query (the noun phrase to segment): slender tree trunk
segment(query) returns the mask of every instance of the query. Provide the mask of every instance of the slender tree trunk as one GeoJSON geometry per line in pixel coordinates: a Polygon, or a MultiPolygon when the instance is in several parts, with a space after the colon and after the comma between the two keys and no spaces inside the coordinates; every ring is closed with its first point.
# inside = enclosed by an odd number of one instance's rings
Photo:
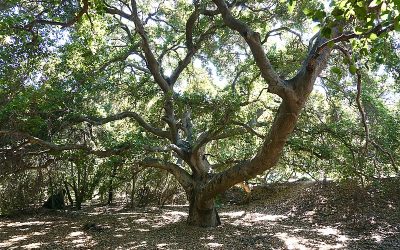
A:
{"type": "Polygon", "coordinates": [[[108,198],[107,205],[110,205],[113,201],[113,191],[114,193],[113,188],[111,185],[109,188],[108,194],[108,198]]]}
{"type": "Polygon", "coordinates": [[[84,196],[81,196],[80,194],[76,196],[75,205],[76,203],[76,208],[77,210],[81,210],[82,209],[83,197],[84,196]]]}
{"type": "Polygon", "coordinates": [[[132,174],[131,189],[130,202],[130,206],[133,208],[135,205],[135,197],[136,187],[136,183],[138,172],[133,172],[132,174]]]}
{"type": "Polygon", "coordinates": [[[116,175],[117,167],[118,166],[114,165],[112,171],[110,178],[109,183],[108,198],[107,205],[109,205],[113,202],[113,198],[114,190],[113,181],[116,175]]]}
{"type": "Polygon", "coordinates": [[[67,196],[69,202],[71,207],[73,207],[73,203],[74,203],[69,189],[68,184],[65,180],[64,184],[67,196]]]}

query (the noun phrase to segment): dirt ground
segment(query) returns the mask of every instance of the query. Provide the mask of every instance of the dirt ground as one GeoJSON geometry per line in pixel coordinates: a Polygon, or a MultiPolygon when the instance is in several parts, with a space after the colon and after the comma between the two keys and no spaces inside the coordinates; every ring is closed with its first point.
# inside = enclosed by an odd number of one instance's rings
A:
{"type": "Polygon", "coordinates": [[[248,203],[243,204],[244,196],[239,190],[234,190],[219,198],[218,202],[222,225],[216,228],[199,228],[188,226],[185,222],[188,206],[169,206],[162,208],[152,207],[128,209],[122,205],[85,207],[82,211],[50,211],[41,209],[10,217],[0,217],[0,249],[71,249],[75,248],[88,249],[400,249],[400,181],[393,179],[387,179],[380,185],[362,189],[351,183],[329,183],[325,185],[311,182],[302,182],[254,188],[248,203]]]}

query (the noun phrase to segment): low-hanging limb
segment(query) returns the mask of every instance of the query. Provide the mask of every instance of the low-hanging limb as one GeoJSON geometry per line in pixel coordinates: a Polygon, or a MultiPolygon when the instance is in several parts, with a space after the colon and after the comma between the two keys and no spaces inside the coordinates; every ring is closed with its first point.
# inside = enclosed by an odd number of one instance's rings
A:
{"type": "Polygon", "coordinates": [[[76,123],[83,122],[87,122],[93,125],[103,125],[107,123],[127,118],[131,118],[135,120],[139,125],[147,131],[162,138],[164,138],[171,139],[170,134],[168,131],[157,128],[151,125],[143,119],[143,117],[138,114],[134,112],[129,111],[125,111],[117,114],[106,117],[88,117],[82,116],[76,117],[71,119],[71,122],[76,123]]]}
{"type": "Polygon", "coordinates": [[[27,171],[28,170],[39,170],[49,168],[54,162],[55,164],[55,159],[48,159],[42,164],[35,166],[33,164],[29,164],[29,165],[24,162],[21,164],[23,164],[21,167],[19,163],[17,167],[13,167],[11,170],[7,170],[3,165],[0,169],[0,180],[3,178],[12,174],[16,174],[27,171]]]}
{"type": "Polygon", "coordinates": [[[386,150],[381,146],[373,140],[370,140],[370,143],[376,148],[382,152],[388,155],[388,157],[389,157],[394,170],[398,176],[400,173],[400,172],[395,160],[394,156],[393,155],[390,151],[386,150]]]}
{"type": "Polygon", "coordinates": [[[175,176],[178,181],[182,186],[186,192],[190,191],[194,184],[194,182],[192,178],[184,169],[177,165],[167,161],[163,161],[158,159],[152,158],[147,158],[142,161],[137,162],[140,166],[147,167],[151,167],[160,169],[168,171],[170,173],[175,176]]]}
{"type": "Polygon", "coordinates": [[[18,131],[0,130],[0,136],[12,136],[15,138],[23,138],[27,140],[32,144],[35,144],[51,150],[46,153],[58,152],[72,150],[81,150],[87,153],[87,154],[91,154],[95,155],[99,157],[107,157],[120,154],[129,149],[129,146],[118,149],[97,150],[90,147],[84,144],[57,144],[43,140],[23,132],[18,131]]]}

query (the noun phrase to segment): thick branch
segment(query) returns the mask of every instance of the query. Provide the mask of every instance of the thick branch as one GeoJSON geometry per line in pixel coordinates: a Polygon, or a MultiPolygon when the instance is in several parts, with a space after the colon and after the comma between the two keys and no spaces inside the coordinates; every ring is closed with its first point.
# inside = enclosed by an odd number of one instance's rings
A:
{"type": "MultiPolygon", "coordinates": [[[[316,37],[314,42],[309,50],[307,58],[304,60],[300,69],[297,73],[295,77],[288,81],[294,85],[294,87],[299,96],[298,105],[303,106],[305,102],[312,90],[315,82],[317,78],[326,67],[328,63],[328,60],[332,50],[332,48],[328,46],[322,48],[322,50],[318,52],[319,48],[327,41],[319,32],[316,37]]],[[[333,32],[333,37],[339,36],[338,27],[332,28],[333,32]]]]}
{"type": "Polygon", "coordinates": [[[255,156],[250,160],[237,164],[230,168],[214,176],[211,181],[207,184],[202,193],[201,199],[204,201],[211,199],[216,195],[226,190],[235,184],[252,178],[275,166],[279,158],[285,144],[289,136],[292,132],[297,121],[298,115],[300,113],[301,107],[295,110],[284,100],[281,105],[267,137],[265,139],[263,145],[255,156]]]}
{"type": "Polygon", "coordinates": [[[284,99],[288,98],[293,100],[297,99],[292,88],[283,81],[278,75],[272,67],[270,62],[266,56],[260,40],[260,35],[252,30],[248,25],[234,17],[226,4],[224,0],[212,0],[216,4],[222,15],[222,17],[226,25],[233,30],[237,31],[245,40],[249,46],[252,52],[255,61],[261,72],[262,77],[265,79],[268,84],[268,91],[277,95],[284,99]]]}
{"type": "Polygon", "coordinates": [[[167,94],[165,98],[164,105],[165,115],[162,119],[168,124],[170,131],[170,136],[171,140],[174,144],[178,144],[179,139],[178,126],[175,116],[173,96],[168,94],[167,94]]]}
{"type": "Polygon", "coordinates": [[[144,150],[150,152],[155,152],[164,153],[173,151],[174,152],[180,157],[183,158],[186,156],[184,151],[178,146],[174,144],[169,144],[169,145],[157,147],[144,146],[144,150]]]}
{"type": "Polygon", "coordinates": [[[149,40],[145,31],[143,24],[138,15],[137,5],[135,0],[131,0],[132,8],[132,19],[135,25],[136,30],[141,37],[142,39],[142,48],[144,52],[148,67],[154,78],[154,79],[159,86],[163,91],[165,93],[169,92],[171,89],[168,83],[162,74],[161,71],[159,63],[157,60],[150,47],[149,40]]]}

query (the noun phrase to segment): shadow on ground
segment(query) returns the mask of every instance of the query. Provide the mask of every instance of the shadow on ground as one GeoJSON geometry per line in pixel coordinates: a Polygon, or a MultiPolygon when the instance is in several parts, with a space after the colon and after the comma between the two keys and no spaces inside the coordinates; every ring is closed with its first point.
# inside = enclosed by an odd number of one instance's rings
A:
{"type": "Polygon", "coordinates": [[[131,210],[118,206],[98,206],[88,207],[81,211],[55,211],[37,210],[28,214],[11,217],[0,217],[0,248],[11,249],[44,249],[89,248],[102,249],[106,248],[119,249],[400,249],[400,190],[399,185],[368,190],[345,184],[340,185],[333,183],[324,186],[314,183],[297,183],[283,186],[262,189],[255,192],[252,202],[246,205],[224,205],[219,209],[223,225],[217,228],[211,229],[190,227],[185,222],[188,208],[184,206],[173,206],[162,208],[138,208],[131,210]]]}

